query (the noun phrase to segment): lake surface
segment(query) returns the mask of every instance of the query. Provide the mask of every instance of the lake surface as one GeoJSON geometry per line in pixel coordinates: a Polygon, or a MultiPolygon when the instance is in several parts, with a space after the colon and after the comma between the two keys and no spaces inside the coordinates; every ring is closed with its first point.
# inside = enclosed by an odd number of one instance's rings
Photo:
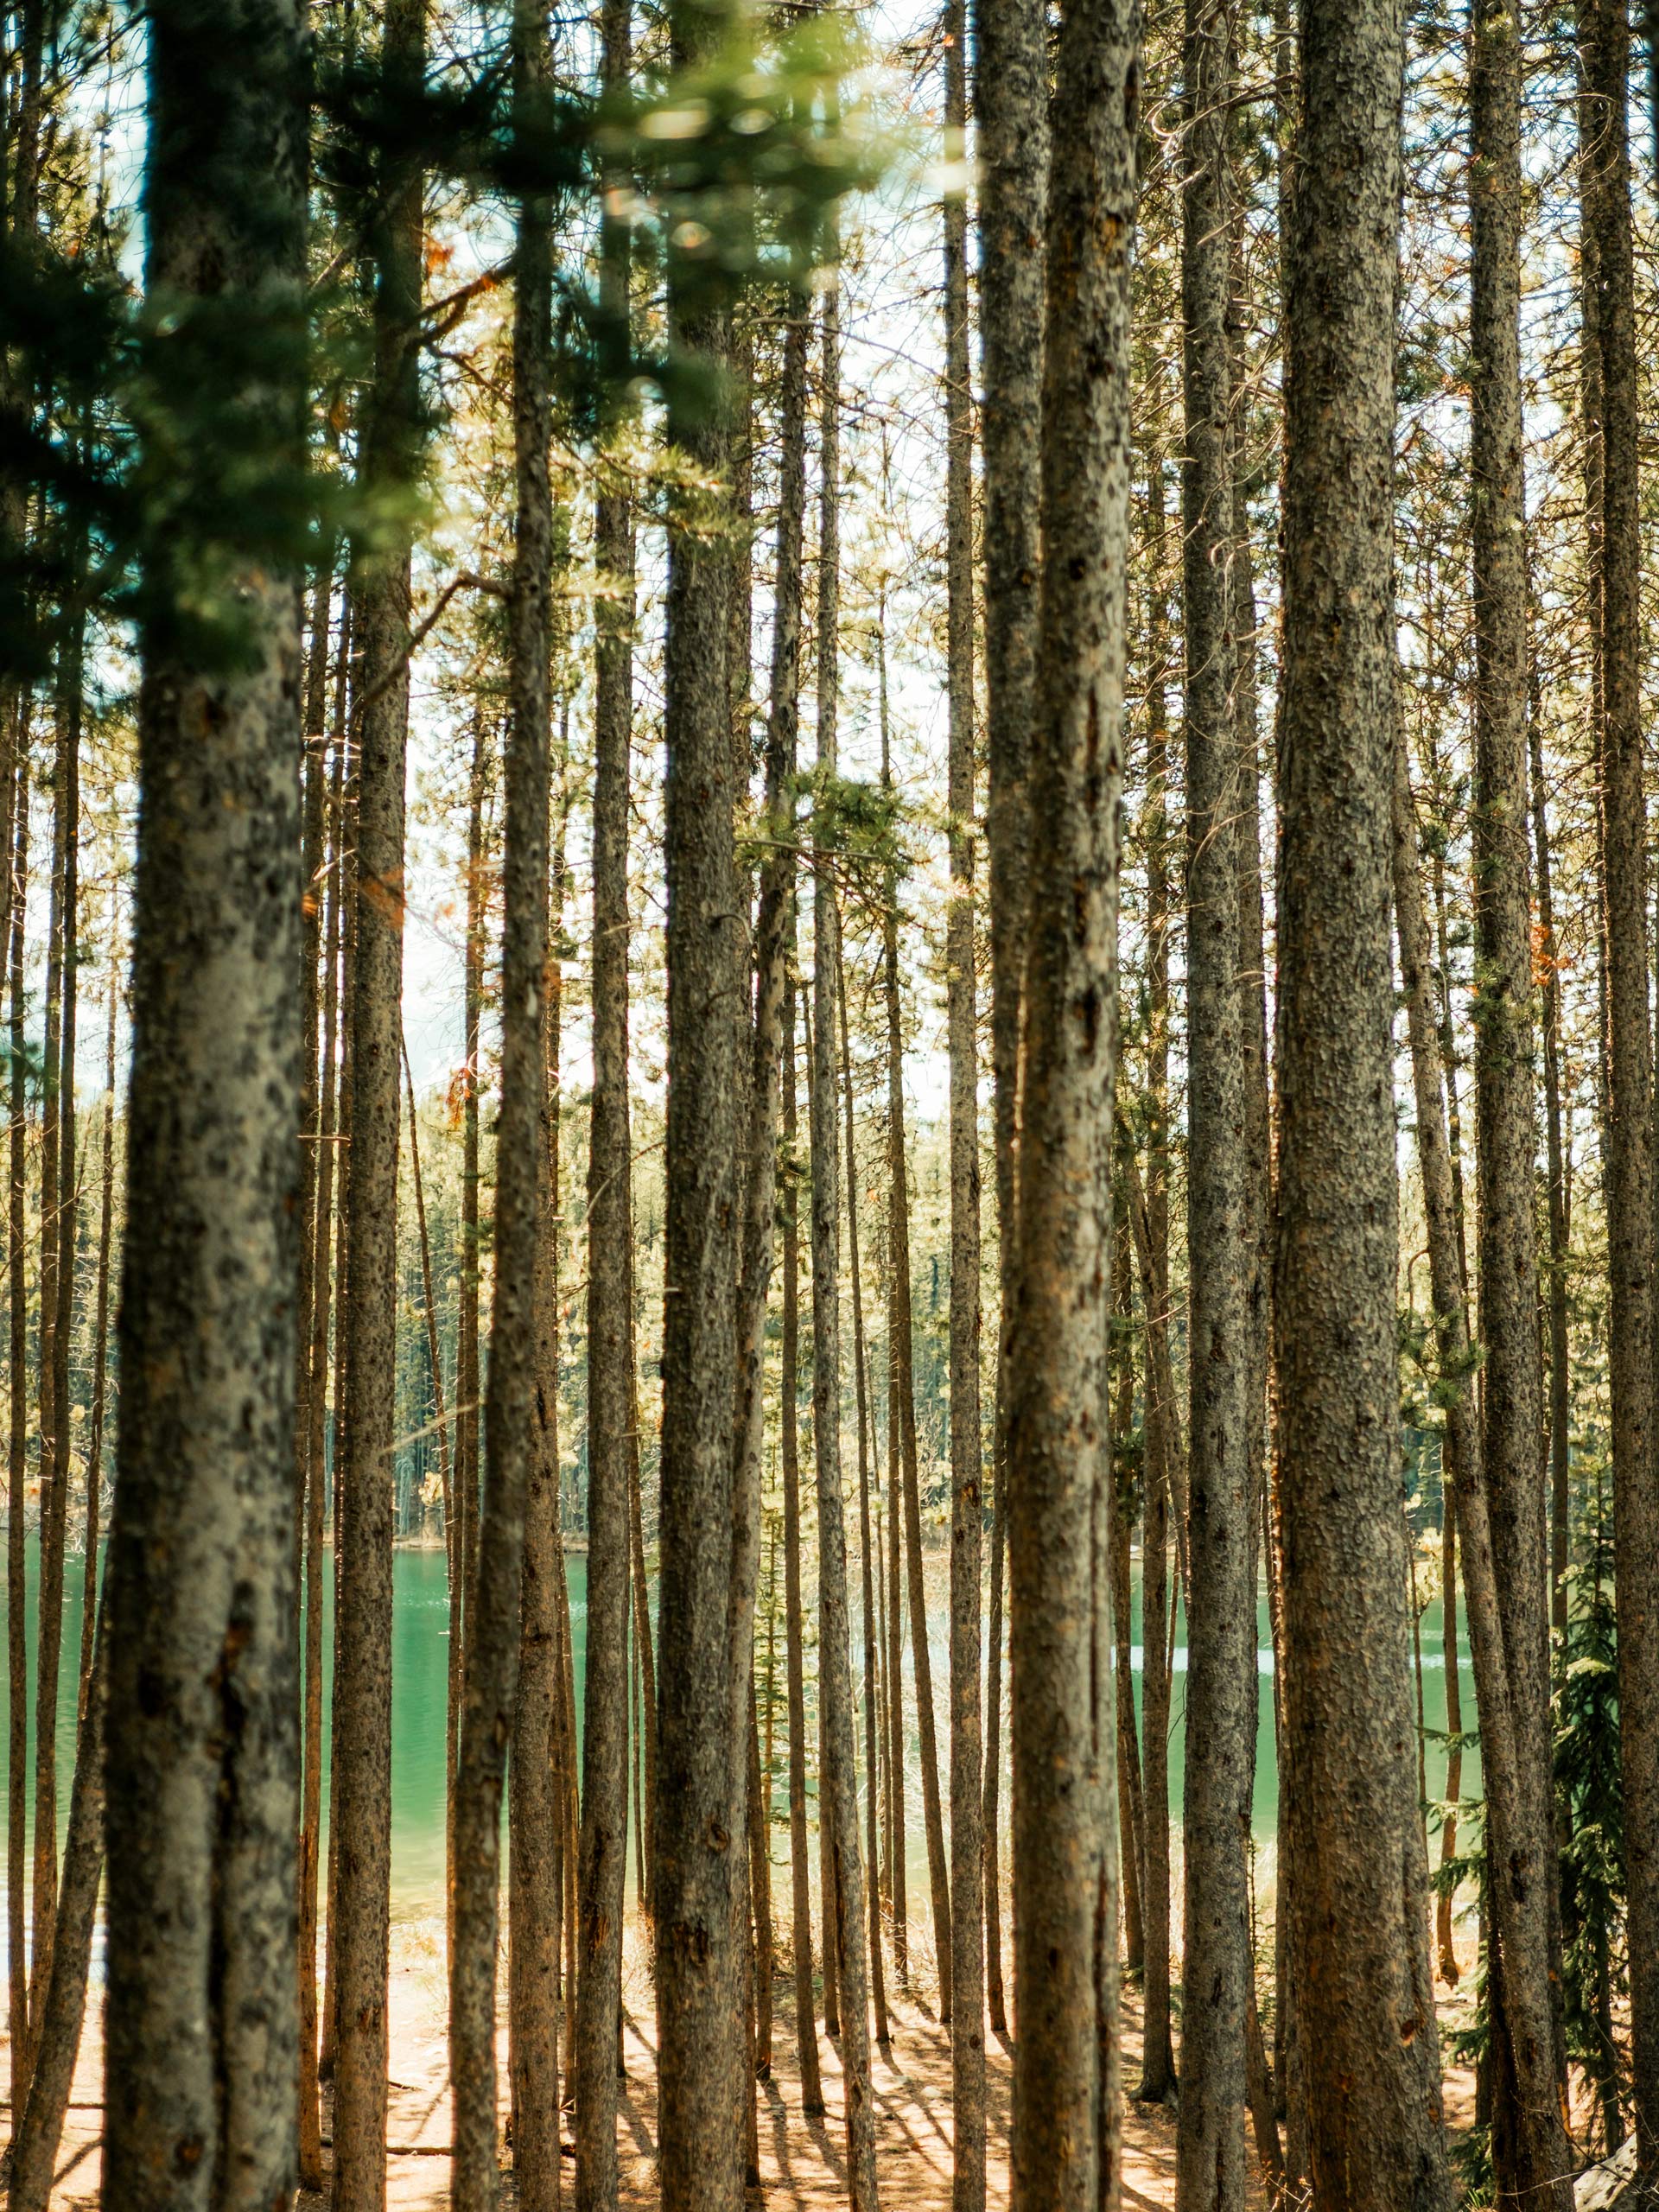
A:
{"type": "MultiPolygon", "coordinates": [[[[444,1770],[448,1613],[444,1558],[437,1549],[398,1551],[394,1564],[392,1801],[393,1910],[399,1918],[423,1918],[442,1911],[444,1885],[444,1770]]],[[[83,1562],[73,1555],[67,1563],[58,1732],[59,1827],[66,1826],[73,1764],[83,1562]]],[[[1258,1608],[1259,1728],[1253,1824],[1258,1847],[1272,1851],[1277,1812],[1277,1781],[1274,1757],[1272,1656],[1265,1598],[1258,1608]]],[[[944,1554],[930,1559],[930,1642],[943,1758],[948,1657],[944,1554]]],[[[1439,1601],[1427,1611],[1422,1625],[1425,1721],[1430,1732],[1446,1727],[1446,1685],[1439,1601]]],[[[774,1860],[786,1859],[788,1846],[782,1624],[776,1654],[774,1860]]],[[[924,1910],[928,1873],[920,1815],[919,1753],[912,1728],[908,1751],[909,1861],[913,1910],[924,1910]]],[[[1185,1653],[1184,1624],[1177,1622],[1170,1756],[1172,1816],[1180,1817],[1185,1653]]],[[[586,1560],[580,1554],[568,1556],[579,1713],[585,1672],[586,1560]]],[[[32,1732],[39,1548],[31,1538],[27,1558],[26,1606],[30,1662],[29,1709],[32,1732]]],[[[1426,1753],[1429,1798],[1444,1796],[1446,1755],[1432,1740],[1426,1753]]],[[[1459,1670],[1465,1727],[1473,1723],[1474,1701],[1466,1640],[1459,1640],[1459,1670]]],[[[1141,1634],[1138,1576],[1131,1629],[1138,1700],[1141,1634]]],[[[325,1578],[325,1668],[332,1665],[332,1573],[325,1578]]],[[[1465,1754],[1465,1794],[1479,1792],[1478,1758],[1465,1754]]],[[[808,1694],[814,1692],[815,1654],[808,1651],[808,1694]]],[[[855,1618],[855,1660],[861,1659],[861,1626],[855,1618]]],[[[809,1710],[808,1737],[816,1745],[816,1722],[809,1710]]],[[[32,1750],[28,1794],[33,1821],[32,1750]]],[[[764,1655],[758,1673],[764,1690],[764,1655]]]]}

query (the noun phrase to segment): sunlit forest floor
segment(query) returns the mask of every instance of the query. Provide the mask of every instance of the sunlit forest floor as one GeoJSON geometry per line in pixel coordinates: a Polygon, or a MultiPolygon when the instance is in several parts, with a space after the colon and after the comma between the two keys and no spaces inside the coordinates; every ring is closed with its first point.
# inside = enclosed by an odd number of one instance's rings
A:
{"type": "MultiPolygon", "coordinates": [[[[449,2117],[442,1923],[416,1919],[394,1926],[391,2001],[392,2044],[388,2202],[391,2212],[416,2212],[448,2204],[449,2117]]],[[[924,2005],[904,1997],[893,2003],[893,2048],[875,2056],[879,2169],[884,2202],[904,2212],[944,2212],[950,2202],[950,2064],[949,2036],[924,2005]]],[[[790,1982],[780,1972],[772,2078],[760,2087],[760,2133],[764,2201],[781,2212],[827,2212],[847,2202],[839,2061],[834,2044],[820,2037],[827,2118],[810,2124],[801,2116],[790,1982]]],[[[652,2050],[655,2031],[643,1947],[631,1928],[625,1983],[626,2082],[621,2118],[622,2202],[632,2212],[655,2212],[656,2099],[652,2050]]],[[[97,2205],[101,2113],[101,2040],[94,2017],[83,2040],[52,2205],[67,2209],[97,2205]]],[[[1125,2123],[1125,2212],[1167,2212],[1174,2199],[1174,2113],[1128,2103],[1125,2123]]],[[[1011,2063],[1009,2047],[988,2034],[989,2204],[1007,2205],[1011,2063]]],[[[1448,2062],[1446,2082],[1447,2121],[1456,2137],[1473,2119],[1473,2075],[1448,2062]]],[[[1124,2080],[1132,2088],[1140,2069],[1140,1995],[1132,1986],[1124,1989],[1124,2080]]],[[[1461,2011],[1471,1989],[1474,1931],[1466,1927],[1459,1936],[1465,1971],[1458,1992],[1440,1992],[1443,2031],[1461,2011]]],[[[1265,2205],[1252,2155],[1252,2212],[1265,2205]]],[[[302,2196],[300,2212],[321,2212],[325,2198],[302,2196]]]]}

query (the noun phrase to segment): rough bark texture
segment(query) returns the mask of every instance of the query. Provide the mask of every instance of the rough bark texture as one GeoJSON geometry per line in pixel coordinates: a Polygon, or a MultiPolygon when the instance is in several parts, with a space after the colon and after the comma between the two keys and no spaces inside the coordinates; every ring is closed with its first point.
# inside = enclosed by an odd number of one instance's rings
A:
{"type": "Polygon", "coordinates": [[[1016,2012],[1011,2200],[1017,2212],[1116,2205],[1119,2183],[1102,2069],[1115,2061],[1116,2007],[1103,2013],[1095,1949],[1103,1878],[1116,1853],[1111,1756],[1100,1756],[1095,1687],[1096,1496],[1109,1452],[1106,1371],[1111,1268],[1109,1142],[1116,1046],[1117,810],[1121,788],[1128,503],[1128,272],[1135,209],[1140,11],[1111,0],[1073,0],[1061,27],[1047,213],[1041,510],[1044,563],[1030,791],[1032,816],[1045,824],[1046,861],[1033,874],[1022,1054],[1015,1300],[1010,1363],[1009,1505],[1016,2012]]]}
{"type": "MultiPolygon", "coordinates": [[[[1499,2201],[1568,2207],[1570,2154],[1554,2076],[1550,1925],[1556,1885],[1549,1691],[1548,1588],[1534,1199],[1535,1133],[1528,821],[1526,556],[1519,327],[1521,208],[1521,29],[1506,0],[1483,0],[1475,11],[1471,67],[1472,592],[1476,649],[1474,802],[1471,820],[1478,988],[1474,995],[1480,1332],[1485,1354],[1482,1465],[1513,1726],[1516,1832],[1506,1837],[1489,1814],[1502,1966],[1504,2039],[1514,2075],[1514,2120],[1493,2132],[1499,2201]]],[[[1474,1544],[1465,1544],[1475,1630],[1474,1544]]]]}
{"type": "Polygon", "coordinates": [[[819,1544],[820,1697],[826,1751],[820,1809],[829,1814],[836,1941],[824,1973],[838,1974],[848,2169],[852,2212],[878,2212],[865,1929],[864,1872],[859,1833],[844,1516],[842,1491],[839,1297],[840,1174],[837,1084],[840,944],[835,879],[828,861],[836,801],[837,693],[836,639],[838,561],[840,351],[838,296],[832,289],[825,297],[822,368],[823,401],[817,788],[814,804],[815,872],[810,1135],[811,1177],[814,1448],[819,1544]]]}
{"type": "Polygon", "coordinates": [[[1541,719],[1534,715],[1529,720],[1530,799],[1535,859],[1534,876],[1542,973],[1541,1033],[1546,1139],[1551,1553],[1551,1628],[1563,1637],[1567,1630],[1571,1410],[1568,1325],[1568,1205],[1561,1096],[1560,954],[1554,918],[1550,834],[1543,768],[1541,719]]]}
{"type": "MultiPolygon", "coordinates": [[[[538,1342],[537,1308],[543,1217],[548,931],[550,613],[552,504],[549,471],[552,251],[550,210],[543,200],[527,196],[518,209],[513,339],[516,518],[509,617],[508,727],[505,766],[504,924],[500,982],[502,1054],[496,1155],[495,1281],[486,1426],[486,1465],[476,1584],[468,1627],[456,1794],[455,1928],[449,1975],[451,2073],[455,2120],[451,2196],[457,2212],[492,2212],[499,2196],[496,2037],[501,1808],[518,1694],[526,1503],[537,1446],[538,1342]]],[[[526,2],[515,10],[512,61],[514,106],[531,117],[552,73],[545,17],[526,2]]],[[[618,1601],[622,1611],[626,1691],[626,1501],[619,1484],[618,1601]]]]}
{"type": "Polygon", "coordinates": [[[1014,1215],[1017,1068],[1029,841],[1025,796],[1038,621],[1043,219],[1047,157],[1047,81],[1044,10],[1032,0],[974,0],[975,85],[980,185],[982,436],[985,483],[985,653],[988,779],[987,832],[992,977],[991,1044],[1001,1309],[993,1459],[994,1492],[985,1747],[983,1834],[987,1975],[992,2028],[1005,2032],[999,1853],[1008,1341],[1015,1243],[1014,1215]]]}
{"type": "MultiPolygon", "coordinates": [[[[617,2059],[626,1847],[630,1558],[629,1479],[633,1412],[632,1129],[628,1091],[629,941],[628,837],[632,674],[633,531],[626,481],[607,481],[595,509],[595,562],[614,597],[597,602],[593,822],[593,1086],[588,1186],[588,1633],[580,1857],[575,2102],[576,2201],[580,2212],[604,2212],[617,2202],[617,2059]]],[[[627,85],[631,65],[630,0],[611,0],[603,21],[605,81],[614,93],[627,85]]],[[[629,244],[626,226],[607,219],[601,240],[607,308],[626,320],[629,244]]]]}
{"type": "MultiPolygon", "coordinates": [[[[25,1491],[27,1478],[27,1166],[26,942],[29,784],[26,718],[20,709],[14,761],[8,766],[5,855],[10,1077],[9,1104],[8,1210],[9,1308],[8,1577],[9,1734],[8,1777],[8,1958],[25,1957],[28,1747],[25,1491]]],[[[9,1974],[11,2097],[14,2113],[22,2104],[28,2077],[29,2016],[27,1974],[20,1972],[9,1974]]]]}
{"type": "MultiPolygon", "coordinates": [[[[884,879],[883,978],[887,1038],[888,1205],[886,1221],[887,1374],[888,1588],[887,1647],[890,1797],[888,1857],[895,1973],[901,1988],[908,1986],[908,1922],[903,1662],[904,1574],[903,1566],[905,1427],[907,1407],[913,1436],[913,1385],[910,1359],[907,1203],[904,1129],[902,1008],[899,988],[897,934],[899,883],[897,867],[890,866],[884,879]]],[[[896,793],[892,772],[886,643],[885,585],[879,603],[877,631],[878,685],[882,787],[891,806],[896,793]]]]}
{"type": "MultiPolygon", "coordinates": [[[[741,2155],[735,2128],[743,2052],[743,2011],[734,1948],[734,1891],[744,1876],[729,1740],[730,1485],[739,1211],[736,1173],[741,988],[732,749],[725,675],[729,550],[702,515],[682,512],[670,516],[664,666],[668,1028],[658,1779],[656,1834],[658,1941],[660,2168],[664,2212],[725,2212],[741,2202],[741,2155]]],[[[719,375],[727,322],[715,276],[680,249],[669,256],[669,307],[676,342],[719,375]]],[[[683,397],[670,407],[668,432],[706,485],[722,482],[729,441],[724,397],[704,394],[696,407],[683,397]]],[[[709,58],[719,19],[687,3],[673,14],[677,59],[689,64],[709,58]]]]}
{"type": "MultiPolygon", "coordinates": [[[[820,2117],[824,2113],[813,1993],[812,1943],[806,1804],[806,1768],[798,1401],[799,1389],[798,1177],[794,1155],[797,1143],[796,1001],[791,958],[785,990],[782,1066],[783,1141],[790,1169],[782,1201],[782,1301],[780,1348],[780,1446],[784,1528],[786,1695],[791,1885],[791,1935],[793,1961],[796,2022],[804,2117],[820,2117]]],[[[790,935],[792,956],[795,930],[791,916],[790,935]]]]}
{"type": "MultiPolygon", "coordinates": [[[[225,547],[246,652],[232,672],[194,666],[158,604],[143,633],[127,1217],[145,1226],[125,1247],[120,1329],[123,1397],[109,1579],[106,2093],[103,2202],[118,2212],[284,2202],[296,2181],[297,1985],[295,1840],[298,1812],[293,1405],[298,1243],[301,671],[298,587],[257,546],[225,547]]],[[[277,349],[290,344],[304,276],[300,10],[284,0],[247,0],[238,7],[163,4],[149,17],[148,287],[173,303],[168,372],[180,392],[239,373],[236,421],[271,468],[292,468],[302,449],[303,380],[226,365],[217,318],[238,317],[238,365],[261,359],[249,331],[264,322],[277,349]]],[[[224,456],[199,449],[194,462],[213,482],[224,456]]]]}
{"type": "MultiPolygon", "coordinates": [[[[980,2212],[985,2202],[985,2112],[983,1866],[982,1852],[982,1447],[980,1394],[980,1193],[975,937],[975,751],[972,437],[965,197],[952,192],[944,202],[946,419],[950,869],[951,887],[946,942],[948,1050],[950,1067],[950,1442],[951,1470],[949,1787],[950,1835],[953,2206],[956,2212],[980,2212]]],[[[966,160],[967,77],[965,0],[951,0],[946,10],[945,122],[947,158],[966,160]]]]}
{"type": "Polygon", "coordinates": [[[1284,664],[1280,762],[1279,1207],[1274,1281],[1287,1667],[1284,1694],[1294,1859],[1290,1951],[1305,2081],[1313,2199],[1360,2212],[1442,2212],[1449,2196],[1427,1934],[1425,1851],[1417,1804],[1395,1370],[1396,1175],[1390,1063],[1389,852],[1393,643],[1391,580],[1393,365],[1402,44],[1395,0],[1311,0],[1301,18],[1300,162],[1287,247],[1284,664]]]}
{"type": "Polygon", "coordinates": [[[1659,1502],[1655,1496],[1654,1181],[1640,685],[1638,423],[1628,131],[1629,23],[1624,0],[1586,0],[1580,17],[1586,80],[1583,226],[1594,303],[1586,320],[1593,334],[1601,415],[1598,454],[1602,698],[1599,744],[1607,1023],[1605,1205],[1609,1230],[1610,1347],[1624,1830],[1629,1896],[1632,2056],[1639,2160],[1644,2176],[1659,2175],[1659,1502]]]}
{"type": "Polygon", "coordinates": [[[1230,431],[1228,99],[1231,73],[1230,23],[1223,0],[1187,0],[1184,43],[1182,303],[1184,334],[1183,563],[1185,680],[1190,1337],[1187,1740],[1184,1788],[1184,2005],[1176,2184],[1179,2212],[1237,2212],[1245,2194],[1245,2019],[1249,1914],[1247,1858],[1257,1704],[1249,1402],[1250,1382],[1248,1236],[1237,858],[1238,766],[1233,713],[1233,453],[1230,431]]]}
{"type": "MultiPolygon", "coordinates": [[[[341,1306],[346,1325],[345,1431],[348,1447],[338,1519],[334,1834],[337,1856],[334,2151],[336,2191],[359,2212],[379,2212],[385,2193],[390,1892],[393,1475],[397,1274],[396,1262],[410,575],[408,541],[357,555],[353,601],[362,645],[353,982],[350,1294],[341,1306]]],[[[418,169],[399,170],[376,226],[375,365],[362,464],[368,484],[395,491],[412,481],[419,436],[418,328],[422,282],[422,186],[418,169]]],[[[422,0],[391,0],[385,25],[382,65],[391,80],[410,90],[423,76],[424,39],[422,0]]]]}

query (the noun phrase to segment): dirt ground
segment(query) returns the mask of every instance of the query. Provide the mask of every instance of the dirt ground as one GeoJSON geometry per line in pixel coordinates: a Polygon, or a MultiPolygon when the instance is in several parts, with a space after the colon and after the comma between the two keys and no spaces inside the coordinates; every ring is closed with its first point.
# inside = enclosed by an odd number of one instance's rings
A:
{"type": "MultiPolygon", "coordinates": [[[[391,1996],[392,2044],[388,2203],[392,2212],[418,2212],[448,2204],[449,2120],[441,1924],[413,1921],[395,1927],[391,1996]]],[[[950,2038],[923,2004],[901,1997],[893,2002],[893,2046],[874,2058],[880,2172],[884,2202],[908,2212],[945,2212],[950,2199],[950,2038]]],[[[763,2202],[777,2212],[813,2212],[847,2202],[838,2053],[826,2037],[820,2043],[828,2117],[808,2124],[799,2114],[798,2070],[786,1978],[780,1976],[772,2077],[761,2086],[759,2119],[763,2202]]],[[[625,1977],[626,2082],[620,2121],[622,2201],[631,2212],[654,2212],[656,2125],[651,1993],[642,1952],[631,1939],[625,1977]]],[[[84,2039],[52,2204],[64,2209],[97,2206],[102,2050],[94,2018],[84,2039]]],[[[1125,2212],[1166,2212],[1174,2201],[1174,2113],[1130,2103],[1125,2113],[1125,2212]]],[[[988,2034],[989,2205],[1007,2205],[1011,2060],[1008,2046],[988,2034]]],[[[1472,2113],[1472,2082],[1465,2073],[1447,2068],[1447,2119],[1455,2133],[1467,2127],[1472,2113]]],[[[1141,2011],[1137,1992],[1124,1990],[1124,2078],[1132,2082],[1138,2075],[1141,2011]]],[[[1448,2025],[1459,1996],[1444,1992],[1443,2017],[1448,2025]]],[[[323,2212],[324,2198],[302,2197],[302,2212],[323,2212]]],[[[1252,2208],[1266,2202],[1253,2180],[1252,2208]]]]}

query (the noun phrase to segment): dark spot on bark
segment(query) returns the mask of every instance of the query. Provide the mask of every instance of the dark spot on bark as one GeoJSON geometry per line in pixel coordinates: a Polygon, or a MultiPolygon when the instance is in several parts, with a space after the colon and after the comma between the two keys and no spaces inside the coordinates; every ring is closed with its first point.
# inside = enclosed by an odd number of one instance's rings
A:
{"type": "Polygon", "coordinates": [[[137,1696],[141,1714],[146,1719],[157,1719],[166,1708],[166,1697],[164,1685],[160,1676],[152,1669],[145,1668],[139,1670],[137,1686],[137,1696]]]}
{"type": "Polygon", "coordinates": [[[180,2140],[175,2147],[175,2168],[181,2175],[187,2175],[192,2172],[204,2157],[205,2145],[200,2136],[192,2136],[180,2140]]]}

